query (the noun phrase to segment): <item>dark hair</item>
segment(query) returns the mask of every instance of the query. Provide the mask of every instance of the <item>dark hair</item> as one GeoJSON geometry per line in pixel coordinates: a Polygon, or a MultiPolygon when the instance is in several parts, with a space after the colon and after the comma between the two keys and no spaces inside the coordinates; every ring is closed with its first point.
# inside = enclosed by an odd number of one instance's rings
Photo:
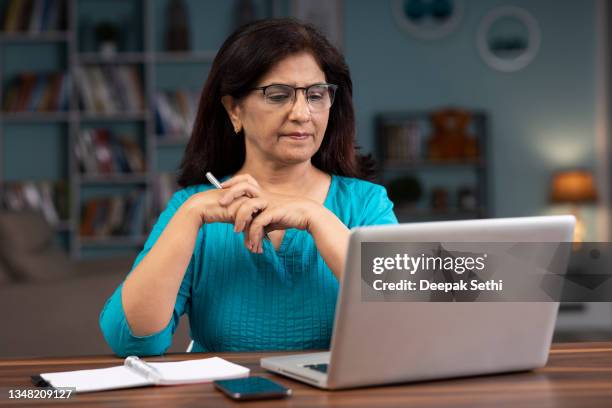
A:
{"type": "Polygon", "coordinates": [[[331,108],[327,128],[321,146],[311,160],[314,166],[328,173],[372,180],[374,173],[374,162],[370,156],[359,155],[355,143],[355,120],[352,99],[352,83],[348,67],[341,53],[319,32],[313,27],[293,19],[266,19],[244,25],[226,39],[215,58],[201,95],[193,130],[180,167],[178,182],[183,187],[196,184],[206,183],[205,172],[209,171],[219,178],[232,174],[240,169],[245,159],[245,144],[243,131],[236,135],[229,117],[221,102],[222,95],[230,95],[236,98],[244,97],[256,83],[262,77],[278,62],[288,56],[305,51],[311,53],[325,74],[327,82],[338,85],[334,103],[331,108]]]}

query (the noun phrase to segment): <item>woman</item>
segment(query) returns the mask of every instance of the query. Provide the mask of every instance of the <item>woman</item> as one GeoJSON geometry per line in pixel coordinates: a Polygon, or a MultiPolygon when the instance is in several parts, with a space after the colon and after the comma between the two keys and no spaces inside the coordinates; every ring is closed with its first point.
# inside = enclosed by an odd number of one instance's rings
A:
{"type": "Polygon", "coordinates": [[[185,188],[175,193],[155,225],[130,274],[109,299],[100,316],[100,326],[109,345],[117,355],[160,355],[168,348],[181,315],[188,312],[195,351],[290,350],[329,347],[338,288],[348,244],[349,227],[397,222],[384,187],[362,180],[371,176],[371,162],[356,153],[351,79],[342,55],[319,33],[310,26],[288,19],[263,20],[243,27],[226,39],[215,59],[203,90],[193,132],[180,169],[179,183],[185,188]],[[207,183],[204,174],[209,171],[224,181],[220,190],[207,183]]]}

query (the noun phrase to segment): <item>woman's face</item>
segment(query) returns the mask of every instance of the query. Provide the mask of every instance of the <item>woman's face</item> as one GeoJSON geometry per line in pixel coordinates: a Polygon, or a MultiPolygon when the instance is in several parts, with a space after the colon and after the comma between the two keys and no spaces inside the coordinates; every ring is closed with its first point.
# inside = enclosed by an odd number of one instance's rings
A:
{"type": "MultiPolygon", "coordinates": [[[[304,92],[300,89],[296,93],[295,102],[279,106],[266,102],[262,90],[254,90],[242,99],[228,104],[224,101],[234,126],[242,128],[244,132],[247,155],[250,159],[265,160],[283,164],[295,164],[310,160],[318,150],[322,142],[329,119],[329,109],[313,112],[309,108],[304,92]],[[300,138],[289,136],[296,133],[301,134],[300,138]]],[[[284,84],[296,87],[305,87],[326,82],[325,76],[311,53],[304,52],[287,57],[279,62],[257,82],[256,88],[273,84],[284,84]]]]}

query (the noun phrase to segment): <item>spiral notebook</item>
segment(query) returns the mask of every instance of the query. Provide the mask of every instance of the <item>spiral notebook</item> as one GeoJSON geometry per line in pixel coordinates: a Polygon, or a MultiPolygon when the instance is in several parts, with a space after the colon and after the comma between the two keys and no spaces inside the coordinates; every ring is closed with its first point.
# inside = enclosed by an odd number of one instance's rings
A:
{"type": "Polygon", "coordinates": [[[48,373],[44,373],[32,377],[33,382],[39,386],[51,386],[56,388],[65,387],[75,387],[77,392],[89,392],[147,386],[188,384],[192,383],[207,382],[223,379],[229,379],[247,377],[250,371],[248,368],[235,364],[218,357],[176,362],[148,363],[135,356],[125,358],[123,365],[109,368],[48,373]]]}

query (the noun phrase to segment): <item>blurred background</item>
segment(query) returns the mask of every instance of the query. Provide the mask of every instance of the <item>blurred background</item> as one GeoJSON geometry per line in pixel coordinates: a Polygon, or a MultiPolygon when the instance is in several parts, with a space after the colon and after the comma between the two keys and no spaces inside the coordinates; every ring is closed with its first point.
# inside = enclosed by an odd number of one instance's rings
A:
{"type": "MultiPolygon", "coordinates": [[[[605,0],[236,0],[0,0],[0,320],[5,328],[0,336],[0,357],[109,353],[96,324],[104,301],[124,278],[155,220],[176,188],[175,176],[195,116],[198,98],[217,50],[228,35],[241,24],[261,18],[293,16],[315,24],[342,50],[352,73],[358,142],[364,152],[373,153],[379,164],[379,182],[386,185],[400,222],[407,222],[572,213],[579,218],[576,241],[609,241],[610,127],[610,36],[612,8],[605,0]]],[[[563,303],[556,331],[557,341],[612,339],[612,306],[608,303],[563,303]]],[[[188,343],[187,325],[183,321],[172,350],[183,351],[188,343]]]]}

